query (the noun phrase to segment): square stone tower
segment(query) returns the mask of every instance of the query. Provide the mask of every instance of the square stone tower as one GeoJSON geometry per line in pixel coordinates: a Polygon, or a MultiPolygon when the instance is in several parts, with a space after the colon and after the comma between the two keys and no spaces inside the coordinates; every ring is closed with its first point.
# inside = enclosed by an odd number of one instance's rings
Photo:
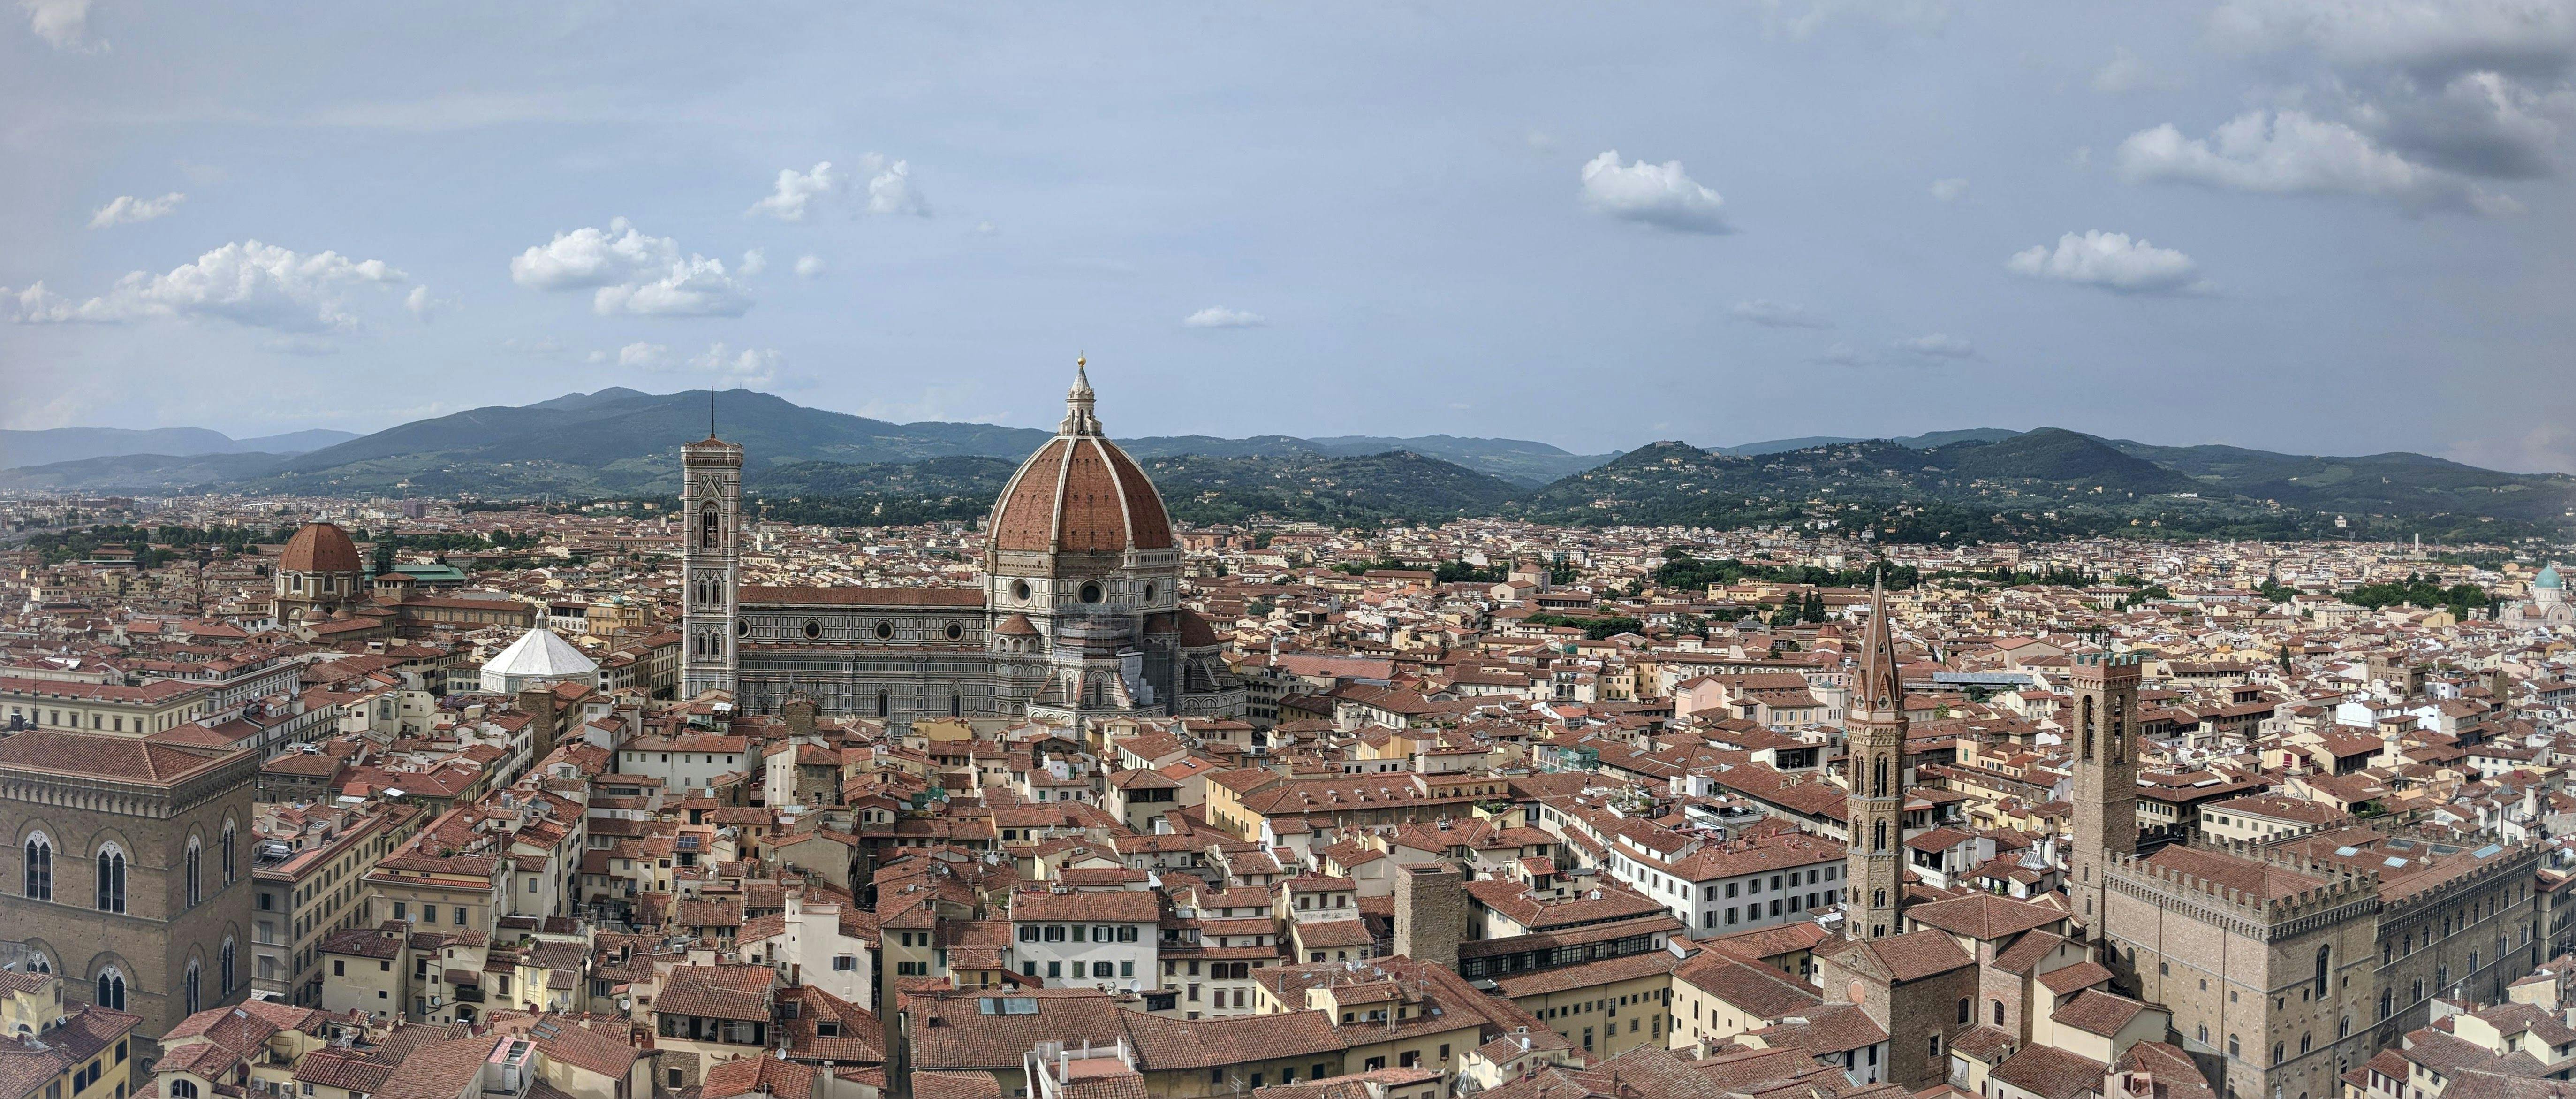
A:
{"type": "Polygon", "coordinates": [[[693,698],[709,690],[736,691],[738,598],[743,447],[716,438],[712,432],[707,439],[683,445],[684,602],[682,698],[693,698]]]}

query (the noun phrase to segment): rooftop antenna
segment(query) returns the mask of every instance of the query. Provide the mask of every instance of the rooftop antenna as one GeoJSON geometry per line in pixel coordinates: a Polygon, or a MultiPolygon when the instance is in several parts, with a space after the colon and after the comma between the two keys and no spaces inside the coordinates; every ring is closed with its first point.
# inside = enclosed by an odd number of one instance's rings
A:
{"type": "Polygon", "coordinates": [[[716,425],[716,388],[711,384],[709,391],[709,414],[710,430],[709,439],[717,438],[716,425]]]}

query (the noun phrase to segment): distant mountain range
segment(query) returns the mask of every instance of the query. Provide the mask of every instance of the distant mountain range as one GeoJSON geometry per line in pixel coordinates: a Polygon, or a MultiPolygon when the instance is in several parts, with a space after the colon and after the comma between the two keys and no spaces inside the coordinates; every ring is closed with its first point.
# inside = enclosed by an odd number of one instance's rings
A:
{"type": "MultiPolygon", "coordinates": [[[[1147,437],[1119,440],[1150,471],[1177,518],[1202,524],[1266,517],[1355,525],[1486,515],[1575,524],[1806,525],[1839,527],[1904,541],[2050,537],[2114,531],[2259,537],[2405,536],[2490,540],[2566,533],[2576,515],[2576,477],[2501,473],[2405,452],[2350,458],[2300,456],[2221,446],[2167,447],[2051,429],[1977,428],[1879,440],[1808,436],[1708,449],[1664,441],[1621,454],[1582,455],[1526,440],[1454,437],[1147,437]]],[[[703,392],[658,395],[613,388],[525,405],[478,408],[355,437],[328,431],[237,441],[201,429],[0,433],[16,468],[0,469],[0,490],[174,493],[194,491],[592,499],[676,494],[679,444],[706,433],[712,398],[703,392]],[[188,453],[99,453],[152,438],[188,453]],[[23,453],[81,456],[23,462],[23,453]]],[[[851,525],[970,520],[983,514],[1016,463],[1051,434],[1043,430],[945,422],[899,424],[805,407],[768,394],[734,389],[712,397],[716,429],[749,450],[746,491],[775,518],[851,525]]]]}
{"type": "Polygon", "coordinates": [[[2298,456],[2225,447],[2160,447],[2049,428],[2016,433],[1959,432],[1957,440],[1919,447],[1892,440],[1854,440],[1750,455],[1706,450],[1675,442],[1655,443],[1516,499],[1506,513],[1555,523],[1740,526],[1780,524],[1831,526],[1906,542],[2046,538],[2122,532],[2257,538],[2363,537],[2495,541],[2526,537],[2564,537],[2576,515],[2576,476],[2504,474],[2416,454],[2393,453],[2353,458],[2298,456]]]}
{"type": "Polygon", "coordinates": [[[132,455],[188,456],[249,453],[294,454],[318,449],[359,437],[351,432],[317,429],[237,440],[212,430],[192,427],[135,430],[131,429],[77,427],[40,430],[0,430],[0,469],[132,455]]]}

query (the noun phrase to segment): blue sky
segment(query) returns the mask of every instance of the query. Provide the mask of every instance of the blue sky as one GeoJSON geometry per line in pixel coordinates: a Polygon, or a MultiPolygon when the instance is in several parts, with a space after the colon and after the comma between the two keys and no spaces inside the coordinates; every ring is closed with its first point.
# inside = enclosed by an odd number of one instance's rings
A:
{"type": "Polygon", "coordinates": [[[2217,442],[2340,454],[2406,448],[2516,469],[2576,469],[2566,132],[2576,120],[2576,0],[2236,0],[2164,3],[1782,0],[1683,4],[258,5],[10,0],[0,73],[0,427],[204,425],[242,436],[317,426],[366,431],[422,416],[615,384],[658,390],[736,383],[867,416],[1052,425],[1073,355],[1086,352],[1113,433],[1478,434],[1543,439],[1575,450],[2045,424],[2163,443],[2217,442]]]}

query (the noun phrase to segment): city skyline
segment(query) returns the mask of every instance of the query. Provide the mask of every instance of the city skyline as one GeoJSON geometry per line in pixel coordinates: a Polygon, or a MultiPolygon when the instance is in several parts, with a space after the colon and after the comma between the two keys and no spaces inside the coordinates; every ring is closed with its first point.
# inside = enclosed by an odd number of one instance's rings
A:
{"type": "Polygon", "coordinates": [[[864,416],[1047,425],[1044,394],[1076,351],[1140,394],[1113,433],[1517,436],[1591,453],[1671,437],[1705,445],[1814,434],[1873,437],[1994,424],[2343,455],[2402,448],[2514,471],[2576,470],[2562,371],[2570,274],[2546,249],[2569,222],[2560,162],[2576,14],[2532,0],[2328,5],[2258,0],[2177,6],[1773,3],[1574,14],[1524,7],[1482,20],[1436,9],[879,11],[602,9],[397,15],[320,10],[258,28],[179,6],[40,0],[0,37],[13,169],[0,175],[7,391],[0,427],[207,425],[240,436],[323,426],[363,432],[423,416],[599,388],[744,384],[864,416]],[[1246,374],[1293,379],[1260,402],[1231,401],[1246,374]],[[1569,385],[1638,401],[1566,401],[1569,385]]]}

